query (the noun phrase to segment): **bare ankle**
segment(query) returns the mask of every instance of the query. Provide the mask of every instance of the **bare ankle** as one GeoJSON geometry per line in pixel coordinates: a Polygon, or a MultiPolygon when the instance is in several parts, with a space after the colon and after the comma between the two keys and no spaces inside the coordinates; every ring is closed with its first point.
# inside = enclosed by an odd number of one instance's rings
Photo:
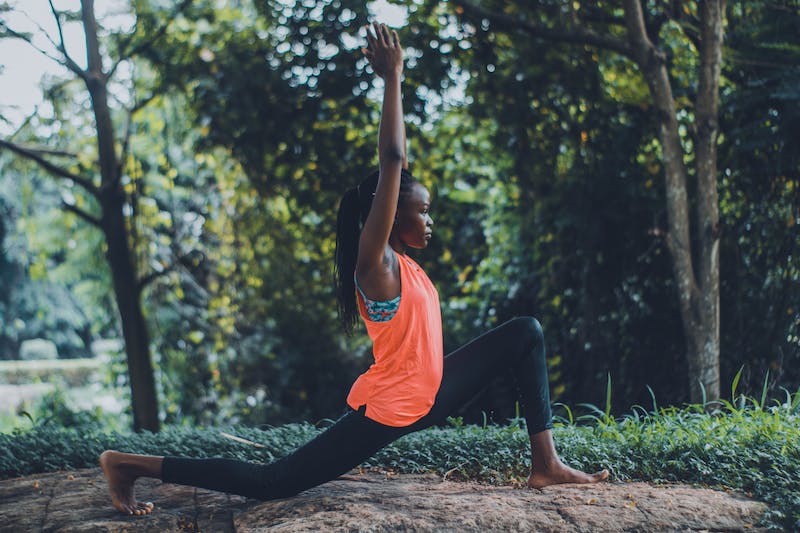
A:
{"type": "Polygon", "coordinates": [[[543,472],[552,470],[560,467],[562,463],[556,455],[551,457],[537,457],[532,460],[532,472],[543,472]]]}
{"type": "Polygon", "coordinates": [[[132,481],[140,477],[144,477],[161,478],[161,466],[163,462],[163,457],[134,454],[113,451],[104,459],[101,455],[101,464],[106,461],[116,474],[132,481]]]}

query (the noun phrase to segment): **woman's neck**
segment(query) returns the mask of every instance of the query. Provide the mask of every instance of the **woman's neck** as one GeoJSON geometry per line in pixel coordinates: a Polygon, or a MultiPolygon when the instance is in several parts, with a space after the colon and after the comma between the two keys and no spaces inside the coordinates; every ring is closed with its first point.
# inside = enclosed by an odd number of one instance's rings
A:
{"type": "Polygon", "coordinates": [[[401,255],[405,255],[406,251],[406,246],[401,240],[397,238],[392,235],[391,234],[389,240],[389,244],[393,249],[394,251],[401,255]]]}

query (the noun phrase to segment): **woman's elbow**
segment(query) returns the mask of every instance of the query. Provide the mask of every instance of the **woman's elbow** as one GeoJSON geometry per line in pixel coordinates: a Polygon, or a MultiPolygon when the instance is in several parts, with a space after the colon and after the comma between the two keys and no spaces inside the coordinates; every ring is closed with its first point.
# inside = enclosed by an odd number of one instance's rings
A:
{"type": "Polygon", "coordinates": [[[381,162],[392,163],[401,163],[405,160],[405,155],[404,150],[400,147],[386,147],[381,150],[379,154],[379,158],[381,162]]]}

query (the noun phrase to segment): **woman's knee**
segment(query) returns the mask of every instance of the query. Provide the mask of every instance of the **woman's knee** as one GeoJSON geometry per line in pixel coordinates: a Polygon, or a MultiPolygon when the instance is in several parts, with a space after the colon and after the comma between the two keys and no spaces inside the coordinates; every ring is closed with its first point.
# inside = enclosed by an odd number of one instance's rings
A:
{"type": "Polygon", "coordinates": [[[519,338],[523,341],[526,346],[536,346],[544,343],[544,333],[541,325],[536,318],[529,316],[515,317],[508,323],[515,331],[519,338]]]}
{"type": "Polygon", "coordinates": [[[308,476],[309,472],[305,471],[293,461],[292,453],[268,464],[258,465],[253,473],[254,483],[253,491],[246,496],[265,501],[292,497],[310,487],[304,486],[304,481],[308,476]]]}

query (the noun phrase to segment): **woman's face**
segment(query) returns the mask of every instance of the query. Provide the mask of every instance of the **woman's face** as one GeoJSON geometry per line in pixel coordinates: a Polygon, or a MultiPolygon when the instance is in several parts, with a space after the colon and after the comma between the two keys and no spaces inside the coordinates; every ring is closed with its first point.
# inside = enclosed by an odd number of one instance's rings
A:
{"type": "Polygon", "coordinates": [[[433,221],[429,213],[431,199],[428,191],[421,183],[414,183],[409,194],[405,196],[398,207],[395,226],[392,232],[394,236],[407,246],[416,249],[422,249],[426,248],[431,237],[433,221]]]}

